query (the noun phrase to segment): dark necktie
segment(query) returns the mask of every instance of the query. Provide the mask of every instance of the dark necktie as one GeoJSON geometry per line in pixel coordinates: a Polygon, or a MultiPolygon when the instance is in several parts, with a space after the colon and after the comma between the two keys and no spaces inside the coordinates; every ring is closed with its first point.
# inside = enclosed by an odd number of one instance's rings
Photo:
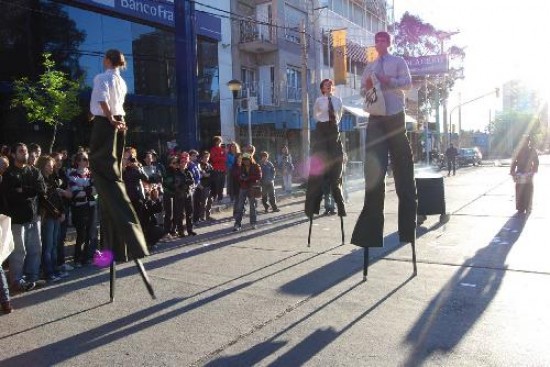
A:
{"type": "Polygon", "coordinates": [[[333,104],[330,95],[328,98],[328,109],[329,121],[332,122],[336,123],[336,118],[333,104]]]}

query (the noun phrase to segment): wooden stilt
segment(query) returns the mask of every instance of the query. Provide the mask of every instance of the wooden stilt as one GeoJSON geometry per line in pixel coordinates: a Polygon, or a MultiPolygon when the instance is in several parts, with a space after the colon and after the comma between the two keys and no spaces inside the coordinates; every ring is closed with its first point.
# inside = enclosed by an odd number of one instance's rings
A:
{"type": "Polygon", "coordinates": [[[364,257],[363,276],[363,281],[366,281],[367,279],[368,268],[369,260],[369,249],[370,248],[366,247],[364,249],[364,257]]]}
{"type": "Polygon", "coordinates": [[[311,239],[312,227],[312,223],[313,217],[310,217],[309,225],[308,242],[308,247],[310,247],[311,239]]]}
{"type": "Polygon", "coordinates": [[[113,260],[110,265],[110,302],[114,302],[115,294],[116,273],[116,265],[114,260],[113,260]]]}
{"type": "Polygon", "coordinates": [[[138,268],[138,269],[148,291],[152,298],[152,299],[156,299],[156,296],[150,279],[147,274],[143,265],[140,259],[134,259],[135,263],[138,268]]]}
{"type": "Polygon", "coordinates": [[[417,266],[416,253],[415,244],[416,240],[416,236],[415,234],[415,239],[411,242],[412,252],[413,270],[413,275],[416,276],[417,274],[417,266]]]}
{"type": "Polygon", "coordinates": [[[346,244],[345,243],[345,239],[344,228],[343,216],[340,216],[341,224],[341,231],[342,245],[346,244]]]}

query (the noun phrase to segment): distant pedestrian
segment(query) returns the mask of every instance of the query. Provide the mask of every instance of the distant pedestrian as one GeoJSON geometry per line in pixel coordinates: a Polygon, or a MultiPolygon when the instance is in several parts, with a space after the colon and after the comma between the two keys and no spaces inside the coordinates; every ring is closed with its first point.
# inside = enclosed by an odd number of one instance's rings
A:
{"type": "Polygon", "coordinates": [[[269,159],[269,154],[265,151],[260,152],[260,165],[262,172],[261,187],[262,185],[262,204],[263,204],[265,213],[267,213],[269,208],[268,203],[268,199],[273,212],[279,212],[276,201],[274,181],[275,181],[276,170],[274,165],[269,159]]]}
{"type": "Polygon", "coordinates": [[[512,160],[510,172],[516,184],[515,186],[516,200],[516,209],[518,214],[525,213],[530,213],[532,209],[532,203],[534,187],[533,180],[533,176],[538,172],[539,160],[536,150],[531,145],[531,140],[529,135],[525,135],[520,142],[519,146],[512,160]]]}
{"type": "Polygon", "coordinates": [[[288,194],[292,192],[292,182],[294,167],[292,156],[287,145],[283,145],[278,159],[278,163],[281,173],[283,180],[283,190],[288,194]]]}
{"type": "Polygon", "coordinates": [[[452,143],[451,143],[449,147],[447,149],[445,155],[446,155],[448,171],[448,176],[450,176],[452,169],[453,175],[453,177],[456,173],[456,157],[458,156],[458,152],[457,150],[452,143]]]}

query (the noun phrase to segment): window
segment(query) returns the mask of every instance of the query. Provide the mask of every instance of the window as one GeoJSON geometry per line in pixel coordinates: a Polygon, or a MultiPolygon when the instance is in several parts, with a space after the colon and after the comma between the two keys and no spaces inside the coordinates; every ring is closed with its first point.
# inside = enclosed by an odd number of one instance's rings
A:
{"type": "Polygon", "coordinates": [[[301,101],[301,72],[298,68],[292,67],[287,67],[286,75],[287,79],[287,101],[301,101]]]}
{"type": "Polygon", "coordinates": [[[299,44],[301,43],[301,38],[299,30],[300,30],[301,22],[306,20],[306,16],[305,13],[298,10],[287,5],[285,5],[285,37],[288,41],[299,44]]]}
{"type": "Polygon", "coordinates": [[[248,88],[252,95],[253,95],[255,91],[256,82],[256,73],[254,69],[246,68],[242,68],[241,71],[241,80],[243,84],[242,91],[243,89],[243,95],[246,94],[246,88],[248,88]]]}
{"type": "Polygon", "coordinates": [[[364,17],[363,15],[365,11],[364,10],[361,6],[355,3],[352,3],[352,7],[351,20],[355,23],[362,27],[364,26],[364,17]]]}

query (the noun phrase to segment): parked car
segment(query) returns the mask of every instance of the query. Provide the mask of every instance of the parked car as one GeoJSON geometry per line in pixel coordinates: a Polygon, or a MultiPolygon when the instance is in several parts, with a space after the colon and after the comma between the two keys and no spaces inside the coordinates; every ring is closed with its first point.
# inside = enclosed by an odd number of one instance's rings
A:
{"type": "Polygon", "coordinates": [[[471,164],[474,166],[482,164],[482,154],[479,149],[480,148],[474,147],[470,147],[466,148],[460,148],[458,154],[457,158],[457,162],[459,166],[465,166],[471,164]]]}

